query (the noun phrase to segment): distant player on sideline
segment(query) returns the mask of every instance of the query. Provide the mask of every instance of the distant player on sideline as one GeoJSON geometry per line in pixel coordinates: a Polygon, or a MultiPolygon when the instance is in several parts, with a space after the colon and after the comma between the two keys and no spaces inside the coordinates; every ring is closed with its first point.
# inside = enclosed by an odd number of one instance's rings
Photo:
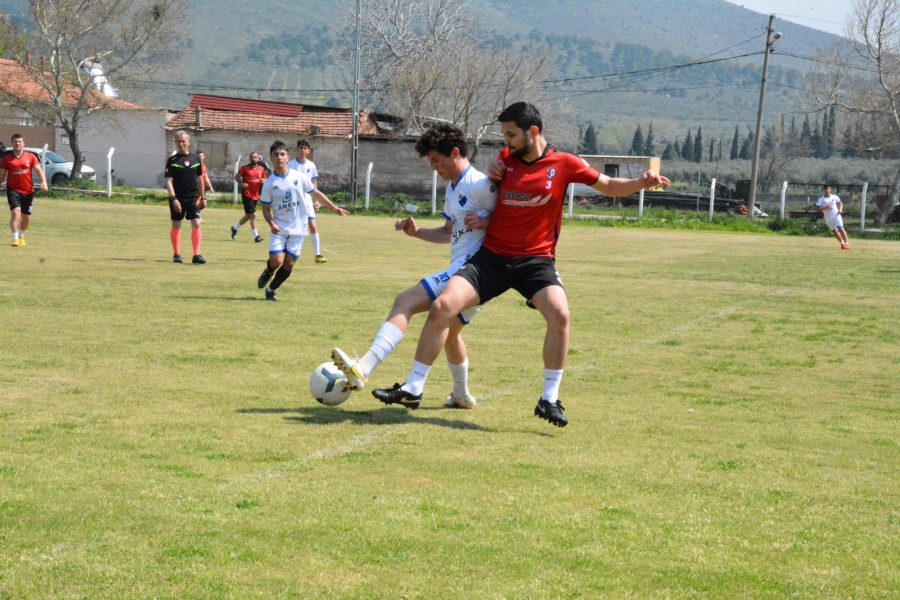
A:
{"type": "Polygon", "coordinates": [[[33,171],[37,173],[41,182],[41,191],[47,191],[48,187],[45,175],[40,163],[40,159],[32,153],[24,150],[24,139],[22,135],[17,133],[11,137],[12,148],[0,161],[0,184],[8,175],[7,186],[7,198],[11,213],[10,220],[10,228],[12,236],[11,246],[18,247],[26,245],[24,234],[30,223],[34,196],[33,171]]]}
{"type": "Polygon", "coordinates": [[[269,149],[274,168],[273,174],[266,179],[261,191],[260,202],[263,206],[263,215],[271,230],[269,257],[266,267],[257,281],[259,289],[265,288],[265,299],[271,301],[277,301],[276,291],[290,276],[295,263],[301,252],[304,238],[307,234],[308,213],[306,195],[310,194],[330,208],[338,215],[345,216],[347,211],[333,204],[304,174],[288,168],[289,154],[286,144],[276,140],[269,149]]]}
{"type": "MultiPolygon", "coordinates": [[[[472,211],[488,220],[495,207],[498,189],[486,176],[472,167],[467,159],[467,148],[465,135],[458,127],[442,124],[426,131],[414,145],[419,155],[428,159],[432,169],[444,180],[450,182],[446,190],[443,214],[445,221],[443,226],[430,229],[419,228],[412,217],[397,221],[394,227],[410,236],[429,242],[450,244],[450,267],[426,277],[396,297],[390,313],[378,332],[370,348],[362,358],[355,362],[340,348],[332,349],[332,359],[345,374],[352,389],[362,389],[373,372],[401,342],[412,316],[427,311],[456,270],[477,251],[485,237],[484,229],[470,229],[464,222],[466,215],[472,211]]],[[[449,407],[472,408],[477,404],[468,389],[468,362],[466,349],[460,334],[462,327],[473,318],[479,307],[472,307],[462,312],[452,322],[444,348],[453,380],[453,390],[444,403],[449,407]]],[[[403,397],[398,402],[412,409],[418,408],[421,398],[417,397],[403,397]]]]}
{"type": "Polygon", "coordinates": [[[831,195],[831,185],[823,185],[824,195],[819,198],[816,204],[816,212],[823,213],[826,224],[835,237],[839,242],[842,250],[849,250],[850,247],[847,234],[842,221],[843,206],[839,197],[835,195],[831,195]]]}
{"type": "Polygon", "coordinates": [[[267,177],[267,173],[261,164],[261,156],[256,152],[251,152],[249,163],[241,167],[234,178],[241,190],[243,206],[245,214],[231,229],[231,239],[234,240],[240,227],[249,221],[255,242],[262,242],[263,238],[258,234],[256,223],[256,210],[262,186],[267,177]]]}
{"type": "Polygon", "coordinates": [[[205,202],[200,157],[190,152],[191,139],[189,134],[183,130],[175,133],[176,153],[167,159],[165,170],[166,185],[169,195],[169,204],[172,227],[170,231],[170,238],[173,249],[173,263],[183,263],[180,251],[180,242],[181,222],[186,218],[190,221],[193,255],[192,264],[205,264],[206,260],[200,254],[201,237],[199,207],[205,202]]]}
{"type": "MultiPolygon", "coordinates": [[[[555,265],[555,248],[560,232],[564,198],[570,182],[589,185],[610,197],[624,196],[643,189],[669,184],[669,180],[650,170],[635,179],[611,178],[592,168],[580,157],[560,151],[548,144],[543,136],[541,115],[533,105],[521,101],[509,106],[498,116],[506,145],[489,171],[490,178],[499,182],[498,202],[481,249],[459,269],[433,303],[421,334],[410,375],[401,387],[372,391],[384,403],[407,403],[421,398],[428,373],[447,337],[457,313],[485,303],[512,288],[526,298],[528,305],[539,310],[547,324],[543,349],[544,368],[544,387],[533,414],[561,427],[567,424],[558,395],[569,343],[569,314],[567,297],[555,265]]],[[[479,215],[469,213],[464,221],[471,228],[481,227],[479,215]]]]}
{"type": "MultiPolygon", "coordinates": [[[[317,189],[318,172],[315,163],[308,159],[311,149],[309,141],[302,137],[297,143],[296,152],[296,158],[289,162],[288,168],[304,173],[312,182],[317,189]]],[[[320,241],[315,218],[315,213],[319,208],[319,203],[314,201],[307,196],[308,204],[307,211],[309,215],[309,230],[315,256],[315,263],[324,263],[328,260],[321,254],[320,247],[320,241]]]]}

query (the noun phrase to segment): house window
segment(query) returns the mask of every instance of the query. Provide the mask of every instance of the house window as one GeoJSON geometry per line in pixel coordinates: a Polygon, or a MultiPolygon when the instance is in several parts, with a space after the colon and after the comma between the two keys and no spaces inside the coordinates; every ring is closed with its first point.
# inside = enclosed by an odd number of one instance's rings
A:
{"type": "Polygon", "coordinates": [[[210,169],[214,168],[219,169],[227,167],[227,143],[223,142],[215,142],[203,141],[198,144],[196,151],[198,153],[202,151],[205,155],[205,165],[210,169]]]}
{"type": "Polygon", "coordinates": [[[609,177],[616,178],[619,176],[619,164],[605,164],[604,169],[604,174],[609,177]]]}

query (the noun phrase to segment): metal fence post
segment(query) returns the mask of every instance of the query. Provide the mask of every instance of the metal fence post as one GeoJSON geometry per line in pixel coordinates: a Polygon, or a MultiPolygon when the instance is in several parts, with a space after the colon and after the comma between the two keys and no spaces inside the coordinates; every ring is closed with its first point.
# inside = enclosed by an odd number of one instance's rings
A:
{"type": "Polygon", "coordinates": [[[644,189],[639,190],[639,217],[638,215],[639,220],[642,218],[644,202],[644,189]]]}
{"type": "Polygon", "coordinates": [[[111,147],[108,153],[107,158],[107,198],[111,198],[112,192],[112,158],[115,148],[111,147]]]}
{"type": "Polygon", "coordinates": [[[574,191],[574,184],[569,183],[568,188],[568,217],[571,218],[573,217],[574,191]]]}
{"type": "Polygon", "coordinates": [[[370,162],[367,168],[366,176],[365,193],[365,207],[368,211],[370,200],[370,188],[371,174],[373,166],[373,162],[370,162]]]}
{"type": "Polygon", "coordinates": [[[437,173],[435,170],[433,173],[432,196],[432,204],[431,213],[432,215],[436,214],[437,196],[437,173]]]}
{"type": "Polygon", "coordinates": [[[783,221],[785,219],[786,199],[786,191],[788,186],[788,182],[784,181],[781,189],[780,204],[780,217],[783,221]]]}
{"type": "Polygon", "coordinates": [[[868,183],[864,183],[863,185],[861,201],[861,216],[860,231],[864,233],[865,231],[866,208],[867,192],[868,183]]]}
{"type": "MultiPolygon", "coordinates": [[[[238,203],[237,195],[238,197],[238,183],[236,179],[234,179],[233,192],[233,203],[238,203]]],[[[233,178],[237,176],[242,155],[239,155],[235,163],[234,168],[233,178]]]]}
{"type": "Polygon", "coordinates": [[[715,192],[716,179],[714,177],[711,181],[710,192],[709,217],[710,224],[713,220],[713,219],[715,192]]]}

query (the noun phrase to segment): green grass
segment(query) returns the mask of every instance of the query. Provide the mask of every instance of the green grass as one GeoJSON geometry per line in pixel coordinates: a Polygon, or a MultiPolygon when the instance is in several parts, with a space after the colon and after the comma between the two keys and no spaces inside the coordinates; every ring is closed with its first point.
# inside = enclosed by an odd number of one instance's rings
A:
{"type": "MultiPolygon", "coordinates": [[[[335,345],[364,353],[398,292],[445,265],[447,246],[427,245],[397,233],[388,217],[321,215],[320,229],[328,264],[315,266],[308,246],[274,305],[254,285],[268,250],[242,229],[235,243],[227,235],[239,212],[212,207],[204,211],[204,266],[171,264],[166,207],[39,199],[25,248],[0,247],[0,581],[0,598],[10,598],[865,598],[894,597],[900,586],[900,377],[900,301],[897,294],[900,248],[896,242],[851,239],[852,251],[841,253],[829,238],[564,225],[558,263],[572,309],[572,347],[561,392],[571,424],[559,430],[531,415],[540,390],[543,320],[512,292],[490,303],[465,332],[477,409],[457,412],[440,407],[451,383],[442,357],[432,371],[422,409],[384,408],[365,392],[332,409],[318,405],[308,395],[307,376],[335,345]]],[[[404,343],[371,379],[375,387],[403,381],[423,319],[417,316],[404,343]]]]}

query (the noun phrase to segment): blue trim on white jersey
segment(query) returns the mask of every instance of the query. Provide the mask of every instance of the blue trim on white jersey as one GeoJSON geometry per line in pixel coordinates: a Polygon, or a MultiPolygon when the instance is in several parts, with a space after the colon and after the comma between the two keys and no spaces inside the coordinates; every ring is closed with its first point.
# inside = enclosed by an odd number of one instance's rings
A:
{"type": "Polygon", "coordinates": [[[445,220],[452,221],[452,217],[449,215],[444,211],[442,211],[442,215],[445,220]]]}
{"type": "Polygon", "coordinates": [[[429,297],[432,302],[438,297],[431,288],[427,279],[428,278],[424,278],[420,280],[420,281],[429,297]]]}
{"type": "Polygon", "coordinates": [[[451,185],[451,189],[455,190],[456,185],[459,183],[466,174],[472,167],[471,163],[463,172],[451,185]]]}

